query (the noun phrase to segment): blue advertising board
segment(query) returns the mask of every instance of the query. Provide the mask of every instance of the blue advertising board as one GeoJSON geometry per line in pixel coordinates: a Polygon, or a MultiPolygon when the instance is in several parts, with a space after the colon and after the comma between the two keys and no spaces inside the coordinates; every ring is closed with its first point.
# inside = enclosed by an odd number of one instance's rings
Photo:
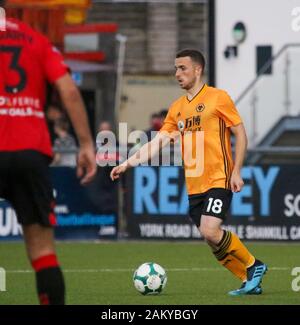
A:
{"type": "MultiPolygon", "coordinates": [[[[299,166],[286,165],[266,166],[245,166],[242,170],[242,174],[245,184],[241,193],[234,193],[230,210],[223,227],[238,233],[241,238],[249,240],[267,240],[300,241],[300,179],[299,166]]],[[[188,199],[185,186],[183,168],[175,166],[169,167],[135,167],[128,176],[127,223],[130,237],[148,239],[183,239],[202,238],[197,229],[192,223],[188,216],[188,199]]]]}
{"type": "MultiPolygon", "coordinates": [[[[77,177],[75,169],[70,167],[53,167],[51,170],[55,200],[56,201],[55,212],[57,219],[57,226],[55,229],[56,238],[61,239],[87,239],[116,238],[118,221],[117,212],[117,187],[113,184],[108,188],[102,188],[108,173],[105,169],[99,169],[95,180],[87,186],[81,186],[77,177]]],[[[0,204],[0,239],[10,240],[13,239],[20,239],[22,233],[21,226],[19,225],[14,211],[7,201],[1,199],[0,204]]]]}

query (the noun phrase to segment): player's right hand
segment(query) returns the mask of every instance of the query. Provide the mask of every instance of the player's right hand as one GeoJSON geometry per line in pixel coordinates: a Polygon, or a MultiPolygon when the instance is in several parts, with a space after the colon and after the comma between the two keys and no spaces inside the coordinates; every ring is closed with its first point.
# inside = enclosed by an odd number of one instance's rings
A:
{"type": "Polygon", "coordinates": [[[95,154],[94,147],[91,143],[90,145],[82,146],[80,147],[77,159],[77,177],[81,178],[80,184],[85,185],[90,182],[91,182],[94,177],[95,177],[97,170],[95,159],[95,154]]]}
{"type": "Polygon", "coordinates": [[[126,164],[122,164],[113,168],[110,174],[110,176],[113,182],[116,179],[118,179],[120,175],[126,171],[127,170],[127,166],[126,164]]]}

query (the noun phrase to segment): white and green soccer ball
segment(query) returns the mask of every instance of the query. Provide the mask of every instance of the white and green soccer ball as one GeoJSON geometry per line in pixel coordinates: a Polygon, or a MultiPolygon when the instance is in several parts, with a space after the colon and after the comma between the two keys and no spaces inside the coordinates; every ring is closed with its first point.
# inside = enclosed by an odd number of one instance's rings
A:
{"type": "Polygon", "coordinates": [[[166,285],[167,281],[167,276],[165,271],[163,267],[156,263],[152,262],[148,262],[139,266],[134,273],[133,278],[134,285],[137,290],[143,295],[158,294],[162,292],[166,285]]]}

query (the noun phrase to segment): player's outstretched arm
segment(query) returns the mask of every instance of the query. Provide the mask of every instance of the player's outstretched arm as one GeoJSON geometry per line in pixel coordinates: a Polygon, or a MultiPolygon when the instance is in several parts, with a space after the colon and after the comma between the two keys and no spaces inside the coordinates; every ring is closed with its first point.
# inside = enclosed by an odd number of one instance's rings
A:
{"type": "Polygon", "coordinates": [[[146,162],[158,153],[160,149],[167,145],[170,141],[171,138],[165,133],[159,131],[153,140],[145,144],[133,155],[121,164],[113,168],[111,172],[110,176],[112,180],[118,179],[121,174],[126,172],[128,168],[137,166],[146,162]]]}
{"type": "Polygon", "coordinates": [[[84,104],[80,93],[77,87],[73,81],[69,73],[67,73],[56,81],[55,85],[59,93],[65,108],[70,118],[79,142],[79,150],[77,162],[77,175],[81,180],[81,184],[86,184],[92,180],[96,173],[96,162],[94,145],[89,127],[88,120],[84,104]]]}

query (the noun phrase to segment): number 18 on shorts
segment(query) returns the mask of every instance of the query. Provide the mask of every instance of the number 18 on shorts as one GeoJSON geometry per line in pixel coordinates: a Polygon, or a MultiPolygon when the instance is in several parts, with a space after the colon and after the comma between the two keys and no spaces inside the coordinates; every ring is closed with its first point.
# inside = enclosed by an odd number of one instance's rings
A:
{"type": "Polygon", "coordinates": [[[214,188],[202,194],[197,195],[189,195],[189,214],[195,224],[199,227],[201,215],[207,215],[217,217],[223,220],[225,219],[228,210],[232,199],[232,194],[231,190],[220,188],[214,188]]]}

